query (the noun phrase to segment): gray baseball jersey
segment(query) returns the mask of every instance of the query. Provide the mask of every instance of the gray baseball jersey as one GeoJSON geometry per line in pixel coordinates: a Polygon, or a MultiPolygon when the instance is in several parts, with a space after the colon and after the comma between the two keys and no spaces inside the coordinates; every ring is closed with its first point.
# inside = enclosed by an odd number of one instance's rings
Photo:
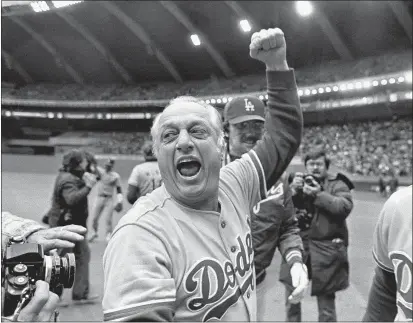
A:
{"type": "Polygon", "coordinates": [[[139,200],[119,222],[104,254],[105,291],[103,299],[104,320],[131,320],[206,321],[210,320],[237,321],[256,321],[256,296],[252,241],[250,227],[250,211],[255,204],[265,196],[265,185],[263,169],[255,152],[251,151],[238,160],[226,166],[221,170],[219,187],[219,201],[221,205],[221,213],[195,210],[182,205],[173,200],[167,192],[164,185],[139,200]]]}
{"type": "Polygon", "coordinates": [[[386,202],[380,214],[375,230],[373,242],[373,255],[376,262],[381,269],[394,273],[397,285],[397,306],[398,312],[395,321],[412,321],[412,298],[413,294],[412,285],[413,279],[412,274],[412,185],[394,193],[386,202]]]}
{"type": "Polygon", "coordinates": [[[128,181],[128,184],[139,188],[140,195],[143,196],[157,188],[162,184],[162,180],[159,169],[157,161],[151,161],[149,162],[145,162],[134,167],[128,181]]]}

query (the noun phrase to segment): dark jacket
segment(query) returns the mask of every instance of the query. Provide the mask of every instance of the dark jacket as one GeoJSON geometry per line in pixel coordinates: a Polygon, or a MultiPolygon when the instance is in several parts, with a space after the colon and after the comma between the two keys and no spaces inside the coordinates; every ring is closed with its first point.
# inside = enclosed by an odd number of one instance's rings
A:
{"type": "MultiPolygon", "coordinates": [[[[312,202],[312,207],[309,208],[309,213],[312,213],[310,228],[301,233],[305,248],[304,260],[309,267],[309,274],[312,281],[312,295],[323,295],[333,293],[337,291],[345,289],[349,286],[349,267],[347,249],[349,241],[346,219],[353,207],[351,192],[352,184],[343,174],[338,173],[336,174],[329,174],[322,184],[323,189],[312,202]]],[[[280,281],[291,285],[291,279],[288,266],[284,263],[281,264],[280,281]]]]}
{"type": "Polygon", "coordinates": [[[294,208],[288,183],[280,180],[267,192],[267,198],[254,207],[251,213],[252,215],[251,222],[255,268],[257,275],[267,268],[270,264],[272,260],[277,247],[278,247],[283,258],[288,259],[287,263],[291,265],[296,261],[301,261],[303,246],[294,212],[294,208]]]}
{"type": "Polygon", "coordinates": [[[72,173],[64,171],[60,171],[56,179],[52,197],[52,206],[48,213],[48,220],[51,227],[61,226],[69,224],[74,224],[86,226],[88,215],[88,195],[91,189],[85,185],[85,182],[79,177],[72,173]]]}

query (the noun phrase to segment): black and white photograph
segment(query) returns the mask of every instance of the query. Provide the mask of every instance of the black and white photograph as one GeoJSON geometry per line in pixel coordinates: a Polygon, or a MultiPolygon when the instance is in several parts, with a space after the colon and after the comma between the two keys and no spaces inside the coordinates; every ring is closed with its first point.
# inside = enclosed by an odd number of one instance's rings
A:
{"type": "Polygon", "coordinates": [[[142,1],[1,1],[1,322],[91,322],[114,321],[147,322],[412,322],[413,273],[412,262],[412,136],[412,67],[413,1],[142,1]]]}

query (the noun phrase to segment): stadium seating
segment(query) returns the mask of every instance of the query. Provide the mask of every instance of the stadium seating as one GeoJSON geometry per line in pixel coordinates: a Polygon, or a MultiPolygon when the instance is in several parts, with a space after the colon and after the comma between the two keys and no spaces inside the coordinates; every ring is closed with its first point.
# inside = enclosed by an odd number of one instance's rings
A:
{"type": "MultiPolygon", "coordinates": [[[[208,80],[191,81],[181,84],[173,83],[128,85],[116,84],[100,84],[89,85],[67,84],[41,84],[27,85],[15,90],[5,89],[2,97],[28,99],[67,100],[133,100],[168,99],[181,95],[205,96],[223,94],[231,94],[262,91],[266,89],[265,75],[261,73],[260,75],[238,76],[233,79],[224,79],[212,78],[208,80]]],[[[388,53],[380,56],[370,57],[355,61],[330,61],[321,65],[297,70],[296,75],[298,86],[305,86],[338,81],[402,71],[411,69],[412,59],[411,51],[395,53],[388,53]]]]}
{"type": "Polygon", "coordinates": [[[411,176],[412,172],[412,120],[408,119],[403,119],[399,120],[382,122],[368,122],[340,125],[329,125],[309,127],[305,128],[303,140],[300,149],[301,156],[322,142],[329,154],[333,164],[339,168],[345,170],[351,174],[368,175],[378,176],[383,172],[394,171],[397,176],[411,176]]]}

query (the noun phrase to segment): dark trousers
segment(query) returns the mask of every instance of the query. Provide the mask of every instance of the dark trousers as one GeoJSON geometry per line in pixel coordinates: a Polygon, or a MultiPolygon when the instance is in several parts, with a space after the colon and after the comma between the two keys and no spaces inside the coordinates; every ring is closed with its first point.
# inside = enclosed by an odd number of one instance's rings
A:
{"type": "Polygon", "coordinates": [[[75,243],[74,249],[65,249],[61,251],[61,256],[67,253],[73,252],[75,256],[76,264],[76,270],[74,283],[72,291],[72,299],[75,300],[84,299],[88,297],[89,293],[89,266],[91,255],[89,245],[86,239],[75,243]]]}
{"type": "MultiPolygon", "coordinates": [[[[335,293],[328,295],[321,295],[317,296],[318,310],[318,322],[337,322],[335,303],[335,293]]],[[[292,293],[293,289],[286,285],[285,291],[286,307],[286,322],[302,322],[301,315],[301,303],[295,304],[291,304],[288,300],[289,295],[292,293]]]]}

